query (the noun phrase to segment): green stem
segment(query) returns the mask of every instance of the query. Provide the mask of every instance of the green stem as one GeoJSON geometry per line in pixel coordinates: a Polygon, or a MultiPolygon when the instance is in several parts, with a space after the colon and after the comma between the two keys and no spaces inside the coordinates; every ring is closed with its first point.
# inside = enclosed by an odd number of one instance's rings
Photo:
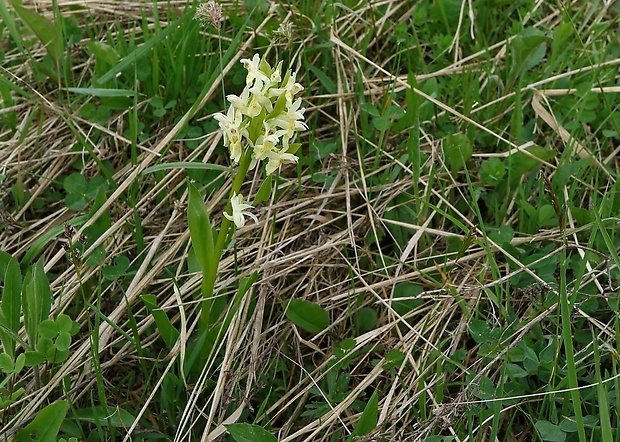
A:
{"type": "MultiPolygon", "coordinates": [[[[222,217],[221,225],[215,245],[214,250],[214,258],[211,266],[203,276],[202,285],[201,289],[204,301],[201,308],[200,327],[203,332],[208,328],[211,323],[210,316],[214,293],[214,287],[218,268],[229,232],[232,227],[229,219],[222,217]]],[[[251,151],[247,150],[242,157],[236,174],[234,178],[225,211],[231,213],[231,199],[234,194],[238,194],[245,180],[251,161],[251,151]]]]}

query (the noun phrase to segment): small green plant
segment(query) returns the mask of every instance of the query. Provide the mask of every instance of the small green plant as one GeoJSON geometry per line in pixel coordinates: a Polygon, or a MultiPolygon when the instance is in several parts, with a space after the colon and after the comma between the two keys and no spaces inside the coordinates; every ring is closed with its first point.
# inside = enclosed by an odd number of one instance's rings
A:
{"type": "MultiPolygon", "coordinates": [[[[0,368],[7,376],[2,385],[3,389],[9,387],[7,394],[3,395],[2,401],[6,406],[19,397],[22,391],[21,387],[16,390],[13,380],[24,367],[53,366],[68,359],[71,338],[79,329],[79,325],[68,316],[62,313],[50,319],[52,296],[49,284],[43,268],[42,260],[27,268],[24,278],[16,259],[7,253],[0,251],[0,281],[3,285],[0,307],[0,341],[2,345],[0,356],[0,368]],[[19,333],[22,326],[25,328],[27,340],[20,338],[19,333]]],[[[45,382],[39,376],[38,382],[45,382]]]]}

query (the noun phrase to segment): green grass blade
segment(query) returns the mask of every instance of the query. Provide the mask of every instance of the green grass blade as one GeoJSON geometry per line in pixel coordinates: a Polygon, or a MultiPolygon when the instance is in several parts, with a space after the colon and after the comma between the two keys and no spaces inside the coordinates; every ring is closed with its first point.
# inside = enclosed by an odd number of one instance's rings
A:
{"type": "Polygon", "coordinates": [[[572,315],[572,307],[569,302],[568,295],[566,273],[567,273],[568,259],[566,255],[566,248],[560,252],[560,283],[559,290],[562,337],[566,354],[566,359],[568,382],[569,388],[571,389],[570,394],[575,414],[575,420],[578,427],[579,442],[586,442],[585,428],[584,424],[577,372],[576,364],[574,356],[573,339],[573,335],[571,319],[572,315]]]}
{"type": "Polygon", "coordinates": [[[141,174],[146,174],[164,170],[180,169],[195,170],[209,170],[230,171],[230,167],[215,164],[195,162],[176,162],[172,163],[162,163],[151,166],[142,171],[141,174]]]}
{"type": "Polygon", "coordinates": [[[82,95],[90,96],[105,97],[134,97],[135,92],[131,90],[119,89],[92,88],[91,88],[71,87],[64,89],[70,92],[82,95]]]}
{"type": "Polygon", "coordinates": [[[608,392],[605,388],[602,381],[600,362],[600,356],[597,337],[593,334],[593,349],[594,363],[597,385],[597,398],[599,406],[600,417],[601,435],[601,442],[613,442],[613,434],[609,411],[608,392]]]}
{"type": "Polygon", "coordinates": [[[153,38],[147,41],[125,57],[116,65],[97,80],[97,83],[102,85],[113,79],[118,73],[123,71],[143,57],[157,45],[171,34],[176,31],[176,28],[182,25],[193,17],[192,12],[186,12],[184,15],[170,24],[153,38]]]}

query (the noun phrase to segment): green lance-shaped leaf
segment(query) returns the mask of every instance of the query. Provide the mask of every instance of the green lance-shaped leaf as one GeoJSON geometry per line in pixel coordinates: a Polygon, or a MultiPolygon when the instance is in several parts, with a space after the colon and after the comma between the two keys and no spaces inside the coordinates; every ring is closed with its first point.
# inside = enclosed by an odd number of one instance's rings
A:
{"type": "Polygon", "coordinates": [[[57,37],[57,34],[55,26],[50,20],[32,10],[24,8],[15,0],[11,1],[11,3],[18,15],[27,26],[31,29],[41,42],[43,44],[51,59],[57,64],[59,63],[63,48],[62,43],[57,37]]]}
{"type": "Polygon", "coordinates": [[[365,407],[361,417],[356,426],[352,434],[352,438],[351,439],[357,436],[363,436],[368,434],[376,428],[378,423],[378,394],[376,390],[373,394],[365,407]]]}
{"type": "Polygon", "coordinates": [[[169,349],[172,349],[176,342],[180,333],[172,324],[165,311],[158,307],[156,296],[152,294],[147,294],[139,296],[149,310],[155,320],[157,327],[164,342],[169,349]]]}
{"type": "Polygon", "coordinates": [[[204,273],[210,272],[210,266],[214,259],[214,248],[213,233],[207,209],[201,196],[197,189],[192,184],[188,182],[189,195],[188,214],[188,221],[190,232],[190,236],[196,257],[204,273]]]}
{"type": "MultiPolygon", "coordinates": [[[[19,266],[16,260],[6,252],[0,251],[0,280],[4,285],[1,301],[2,325],[6,327],[8,331],[17,334],[19,333],[20,325],[21,300],[22,278],[19,266]]],[[[4,349],[11,358],[14,358],[15,344],[15,339],[11,334],[0,329],[0,337],[4,349]]]]}
{"type": "Polygon", "coordinates": [[[69,404],[65,401],[60,401],[47,406],[38,413],[32,422],[18,432],[14,441],[21,442],[56,442],[61,424],[65,417],[69,404]]]}
{"type": "Polygon", "coordinates": [[[22,295],[22,301],[25,327],[29,340],[30,344],[33,348],[38,339],[39,327],[42,321],[48,319],[51,308],[51,293],[50,286],[44,271],[42,258],[35,265],[28,270],[24,283],[24,287],[22,295]]]}

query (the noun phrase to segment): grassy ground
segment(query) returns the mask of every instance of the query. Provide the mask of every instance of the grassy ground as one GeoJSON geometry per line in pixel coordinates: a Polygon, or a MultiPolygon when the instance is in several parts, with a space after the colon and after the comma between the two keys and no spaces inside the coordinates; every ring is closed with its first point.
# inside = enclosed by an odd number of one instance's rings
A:
{"type": "MultiPolygon", "coordinates": [[[[0,199],[0,264],[3,292],[1,315],[0,434],[19,440],[176,440],[335,441],[346,440],[425,441],[618,441],[619,388],[618,213],[620,206],[617,153],[620,136],[618,68],[620,64],[619,3],[604,1],[503,1],[485,0],[224,2],[221,30],[192,19],[197,4],[172,1],[4,1],[0,2],[0,199]],[[268,200],[254,210],[260,221],[240,228],[221,260],[216,287],[214,328],[221,331],[205,358],[198,322],[202,278],[187,227],[188,179],[201,191],[215,227],[219,225],[231,182],[230,159],[212,115],[228,107],[223,94],[240,94],[246,74],[239,60],[255,53],[297,71],[309,130],[300,134],[299,164],[283,166],[268,200]],[[235,296],[241,280],[257,271],[258,279],[247,293],[235,296]],[[171,168],[177,162],[212,163],[224,168],[171,168]]],[[[248,174],[245,192],[255,194],[263,176],[259,167],[248,174]]]]}

